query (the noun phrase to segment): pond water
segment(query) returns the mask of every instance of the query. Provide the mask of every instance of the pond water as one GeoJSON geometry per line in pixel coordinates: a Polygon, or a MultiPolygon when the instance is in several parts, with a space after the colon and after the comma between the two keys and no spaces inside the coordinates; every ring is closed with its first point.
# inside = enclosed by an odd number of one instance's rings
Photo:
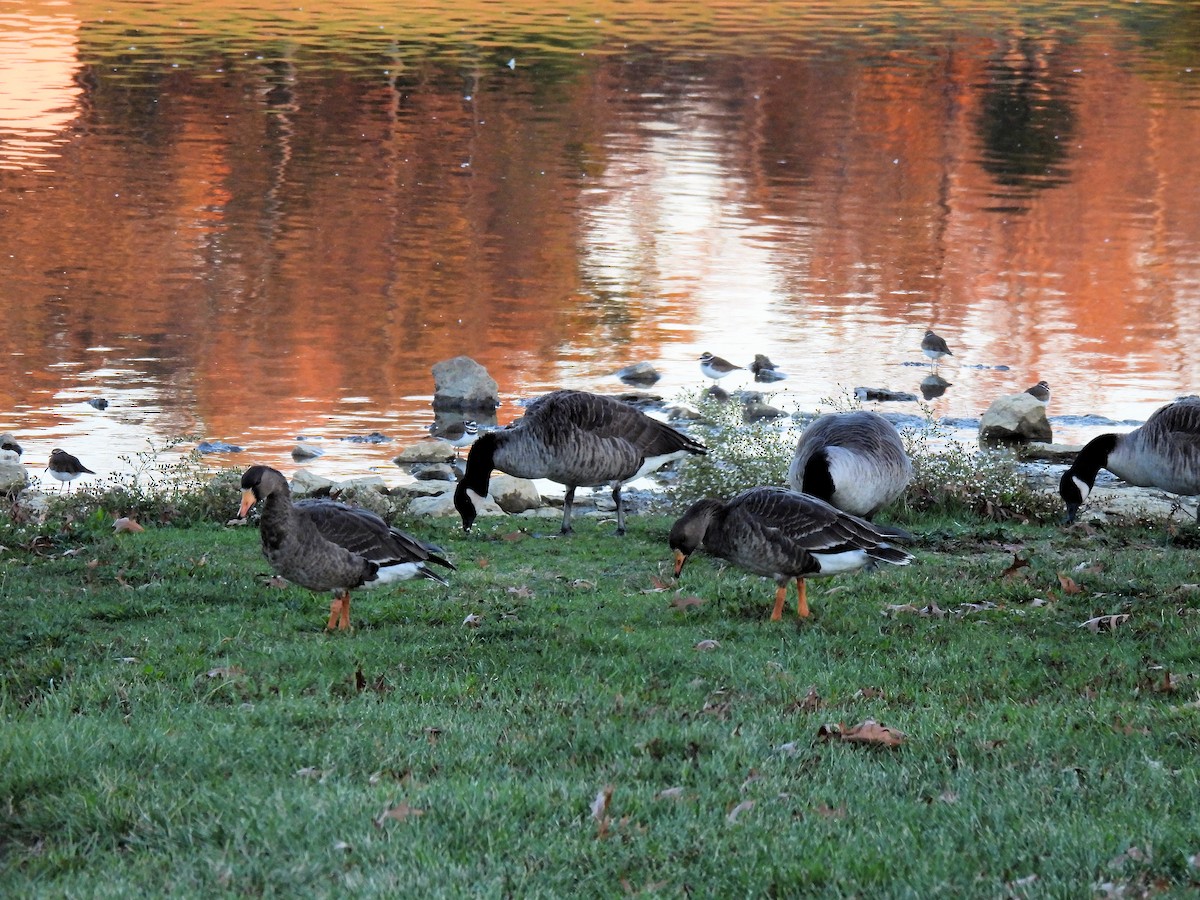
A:
{"type": "MultiPolygon", "coordinates": [[[[771,389],[777,406],[806,411],[863,385],[917,393],[928,372],[919,341],[932,326],[954,350],[939,372],[952,385],[928,403],[935,417],[974,418],[996,397],[1047,379],[1054,391],[1049,413],[1143,420],[1156,406],[1196,389],[1200,306],[1200,12],[1193,2],[932,3],[704,2],[428,3],[418,6],[359,0],[314,9],[281,3],[2,2],[0,6],[0,430],[15,433],[35,474],[59,445],[101,473],[122,467],[121,457],[185,433],[246,447],[222,464],[270,463],[290,472],[296,435],[321,436],[326,455],[309,467],[335,477],[374,471],[402,481],[390,458],[431,424],[432,364],[463,353],[480,361],[501,385],[500,424],[518,416],[517,401],[560,386],[617,392],[617,368],[648,360],[664,375],[654,390],[670,398],[704,386],[696,358],[707,350],[744,365],[763,352],[791,376],[771,389]],[[393,439],[382,445],[337,440],[376,430],[393,439]]],[[[1060,419],[1055,438],[1081,440],[1088,428],[1060,419]]],[[[870,407],[919,414],[916,402],[870,407]]],[[[750,375],[738,371],[723,386],[750,387],[750,375]]]]}

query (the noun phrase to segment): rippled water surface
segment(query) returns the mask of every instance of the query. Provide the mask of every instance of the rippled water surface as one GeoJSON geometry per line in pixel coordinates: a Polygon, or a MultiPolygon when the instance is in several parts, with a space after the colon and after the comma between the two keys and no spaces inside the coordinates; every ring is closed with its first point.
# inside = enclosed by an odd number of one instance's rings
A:
{"type": "MultiPolygon", "coordinates": [[[[1196,390],[1200,300],[1200,14],[1193,3],[530,3],[517,10],[486,2],[410,6],[364,0],[312,9],[284,3],[0,2],[0,430],[16,433],[34,470],[60,445],[104,472],[153,441],[188,433],[245,446],[228,464],[263,462],[294,469],[289,453],[298,434],[324,437],[318,472],[399,474],[389,459],[431,423],[432,364],[462,353],[481,361],[501,385],[500,423],[517,416],[516,401],[562,385],[616,392],[618,367],[648,360],[664,375],[654,390],[669,397],[702,387],[697,356],[706,349],[744,365],[764,352],[789,373],[774,402],[803,411],[864,385],[921,393],[923,330],[936,328],[956,354],[940,370],[951,386],[929,402],[937,417],[976,417],[995,396],[1049,380],[1054,414],[1139,419],[1175,396],[1196,390]],[[392,442],[354,445],[338,438],[378,430],[392,442]]],[[[1079,439],[1081,428],[1061,422],[1056,437],[1079,439]]],[[[880,407],[916,414],[915,402],[880,407]]],[[[750,386],[745,372],[722,384],[750,386]]]]}

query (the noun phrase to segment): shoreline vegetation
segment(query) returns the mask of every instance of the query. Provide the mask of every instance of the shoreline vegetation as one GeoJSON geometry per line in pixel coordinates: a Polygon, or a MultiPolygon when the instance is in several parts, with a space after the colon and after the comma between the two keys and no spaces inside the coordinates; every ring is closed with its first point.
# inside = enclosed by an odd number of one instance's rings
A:
{"type": "Polygon", "coordinates": [[[550,537],[557,520],[483,519],[466,535],[455,519],[392,517],[443,547],[457,567],[447,588],[428,581],[360,595],[353,634],[322,634],[329,598],[271,579],[254,528],[227,527],[237,503],[236,472],[197,482],[191,462],[176,470],[178,490],[151,491],[152,452],[124,484],[52,499],[43,522],[0,516],[0,581],[4,586],[0,704],[0,887],[13,896],[332,896],[794,895],[1147,896],[1200,886],[1200,774],[1193,762],[1200,743],[1200,586],[1194,582],[1200,531],[1191,515],[1122,517],[1063,528],[1057,495],[1029,482],[1016,459],[910,445],[918,473],[908,497],[878,517],[916,533],[913,565],[812,582],[812,620],[768,622],[773,584],[699,554],[676,582],[666,539],[681,500],[771,475],[777,461],[750,429],[719,424],[703,434],[712,459],[689,463],[614,537],[612,521],[582,516],[572,537],[550,537]]]}

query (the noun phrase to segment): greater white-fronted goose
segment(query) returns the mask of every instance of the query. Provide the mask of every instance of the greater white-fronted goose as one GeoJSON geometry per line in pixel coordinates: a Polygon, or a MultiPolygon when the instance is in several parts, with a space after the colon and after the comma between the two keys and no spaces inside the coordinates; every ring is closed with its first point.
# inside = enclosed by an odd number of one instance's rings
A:
{"type": "MultiPolygon", "coordinates": [[[[63,450],[57,448],[52,450],[46,469],[53,478],[66,485],[69,492],[69,483],[84,473],[95,474],[92,470],[83,465],[79,459],[63,450]]],[[[60,492],[64,486],[60,483],[60,492]]]]}
{"type": "Polygon", "coordinates": [[[931,330],[926,330],[921,345],[922,352],[931,360],[931,368],[936,369],[941,358],[954,355],[943,338],[931,330]]]}
{"type": "Polygon", "coordinates": [[[314,591],[333,591],[334,597],[326,630],[350,628],[350,590],[361,587],[371,588],[421,576],[447,585],[446,580],[427,566],[428,562],[455,569],[442,555],[444,551],[388,525],[371,511],[325,499],[309,499],[293,502],[287,480],[278,470],[257,464],[246,470],[241,479],[243,494],[238,516],[244,518],[256,502],[263,501],[260,529],[263,552],[274,571],[287,580],[314,591]]]}
{"type": "Polygon", "coordinates": [[[872,560],[905,566],[914,559],[909,553],[887,543],[887,537],[867,521],[843,512],[817,498],[780,487],[757,487],[739,494],[727,502],[708,498],[695,503],[674,524],[669,535],[677,578],[689,556],[698,548],[756,574],[773,578],[777,586],[771,621],[780,620],[789,582],[795,578],[797,585],[797,616],[803,619],[809,615],[804,578],[839,574],[858,570],[872,560]]]}
{"type": "Polygon", "coordinates": [[[464,473],[455,490],[454,503],[461,516],[464,530],[470,529],[477,515],[475,500],[486,497],[493,468],[521,478],[544,478],[567,486],[561,532],[570,533],[573,499],[577,487],[611,485],[617,516],[617,534],[625,533],[624,514],[620,492],[622,486],[684,456],[707,453],[703,444],[617,399],[575,390],[560,390],[540,397],[528,405],[524,416],[507,428],[482,434],[470,448],[464,473]]]}
{"type": "Polygon", "coordinates": [[[1155,411],[1142,426],[1125,434],[1105,433],[1089,441],[1060,479],[1059,493],[1066,505],[1068,523],[1073,522],[1078,510],[1093,488],[1098,471],[1105,468],[1131,485],[1159,488],[1170,493],[1186,496],[1200,495],[1200,398],[1190,397],[1166,405],[1155,411]]]}
{"type": "Polygon", "coordinates": [[[912,465],[895,426],[878,414],[867,410],[822,415],[808,425],[799,438],[788,473],[788,483],[793,490],[817,497],[848,513],[868,519],[903,494],[912,476],[912,465]]]}

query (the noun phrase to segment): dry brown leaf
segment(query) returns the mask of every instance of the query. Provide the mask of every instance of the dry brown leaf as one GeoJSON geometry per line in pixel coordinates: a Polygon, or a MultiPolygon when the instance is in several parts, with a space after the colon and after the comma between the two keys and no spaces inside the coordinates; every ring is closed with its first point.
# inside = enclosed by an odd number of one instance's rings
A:
{"type": "Polygon", "coordinates": [[[443,732],[442,728],[435,726],[428,726],[423,729],[427,741],[431,746],[436,745],[443,732]]]}
{"type": "Polygon", "coordinates": [[[527,536],[524,532],[518,530],[501,535],[501,539],[508,542],[514,542],[522,540],[527,536]]]}
{"type": "Polygon", "coordinates": [[[643,594],[652,593],[665,592],[674,590],[674,586],[662,578],[655,576],[651,576],[651,587],[642,591],[643,594]]]}
{"type": "Polygon", "coordinates": [[[820,804],[812,810],[823,818],[838,819],[844,819],[847,815],[847,810],[843,805],[836,808],[831,807],[825,804],[820,804]]]}
{"type": "Polygon", "coordinates": [[[684,788],[681,786],[674,786],[663,790],[654,795],[654,799],[659,800],[663,800],[667,799],[676,800],[681,799],[684,793],[684,788]]]}
{"type": "Polygon", "coordinates": [[[787,712],[812,712],[824,707],[824,702],[816,690],[815,686],[810,686],[805,696],[795,701],[787,708],[787,712]]]}
{"type": "Polygon", "coordinates": [[[902,614],[914,614],[918,613],[918,608],[911,604],[889,604],[885,606],[884,614],[891,618],[895,617],[902,614]]]}
{"type": "Polygon", "coordinates": [[[883,690],[879,688],[870,686],[857,690],[853,696],[856,699],[865,699],[869,700],[878,699],[882,699],[885,695],[883,690]]]}
{"type": "Polygon", "coordinates": [[[711,651],[720,647],[719,641],[712,639],[705,639],[698,642],[694,645],[694,649],[698,651],[711,651]]]}
{"type": "Polygon", "coordinates": [[[510,587],[507,589],[507,593],[522,599],[526,599],[534,597],[535,595],[533,591],[525,585],[522,585],[518,587],[510,587]]]}
{"type": "Polygon", "coordinates": [[[114,521],[113,527],[115,533],[137,533],[145,530],[136,520],[130,517],[121,517],[114,521]]]}
{"type": "Polygon", "coordinates": [[[1014,552],[1013,562],[1010,565],[1002,574],[1002,578],[1007,580],[1013,578],[1022,568],[1030,567],[1030,561],[1028,557],[1023,558],[1014,552]]]}
{"type": "Polygon", "coordinates": [[[682,611],[693,607],[697,608],[702,607],[705,601],[701,598],[695,595],[684,597],[676,595],[670,604],[671,607],[682,611]]]}
{"type": "Polygon", "coordinates": [[[735,823],[741,814],[753,808],[755,804],[755,800],[744,800],[730,807],[727,812],[726,816],[726,820],[731,823],[735,823]]]}
{"type": "Polygon", "coordinates": [[[463,627],[473,628],[477,628],[481,626],[483,622],[483,616],[473,613],[465,617],[462,623],[463,627]]]}
{"type": "Polygon", "coordinates": [[[208,678],[222,678],[235,677],[244,674],[243,670],[236,666],[224,666],[211,669],[206,673],[208,678]]]}
{"type": "Polygon", "coordinates": [[[841,724],[825,724],[818,729],[818,738],[825,741],[833,740],[877,746],[897,747],[904,743],[907,737],[904,733],[880,724],[874,720],[868,719],[854,726],[845,729],[841,724]]]}
{"type": "Polygon", "coordinates": [[[931,601],[931,603],[920,609],[918,614],[923,617],[944,618],[948,613],[939,607],[936,603],[931,601]]]}
{"type": "Polygon", "coordinates": [[[1153,685],[1153,691],[1161,693],[1172,693],[1179,689],[1184,680],[1182,676],[1173,674],[1164,668],[1162,678],[1157,680],[1153,685]]]}
{"type": "Polygon", "coordinates": [[[1112,631],[1129,620],[1131,614],[1110,614],[1112,615],[1097,616],[1083,622],[1077,627],[1086,627],[1093,633],[1098,633],[1102,631],[1112,631]]]}
{"type": "Polygon", "coordinates": [[[607,835],[611,822],[608,811],[614,789],[613,785],[609,784],[602,788],[597,794],[590,807],[592,818],[597,824],[597,839],[602,839],[607,835]]]}
{"type": "Polygon", "coordinates": [[[1070,595],[1082,593],[1082,589],[1078,585],[1070,576],[1060,572],[1057,576],[1062,589],[1065,594],[1070,595]]]}
{"type": "Polygon", "coordinates": [[[424,815],[425,810],[411,806],[407,801],[401,801],[400,803],[385,810],[373,821],[377,828],[381,827],[389,820],[404,822],[411,818],[415,818],[424,815]]]}

